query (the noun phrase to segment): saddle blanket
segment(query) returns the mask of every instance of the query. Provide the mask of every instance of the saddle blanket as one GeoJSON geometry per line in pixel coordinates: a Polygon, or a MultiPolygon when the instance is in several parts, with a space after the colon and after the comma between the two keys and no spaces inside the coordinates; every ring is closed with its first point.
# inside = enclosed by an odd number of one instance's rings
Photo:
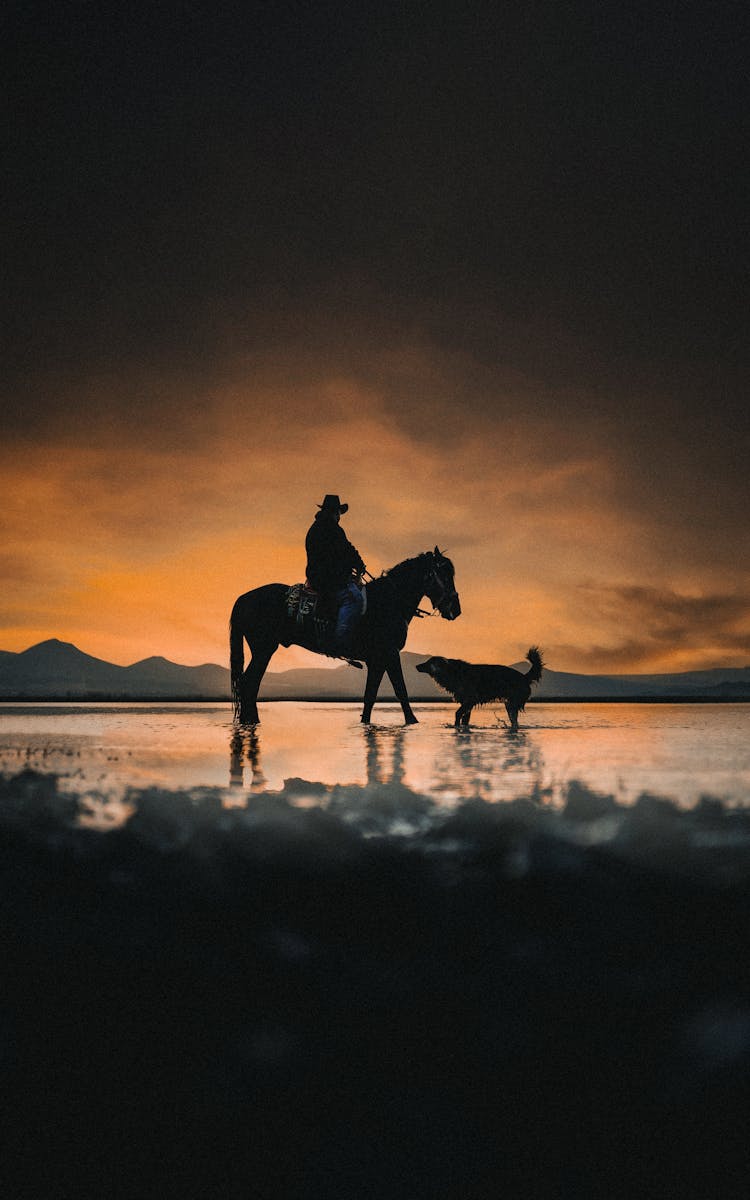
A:
{"type": "MultiPolygon", "coordinates": [[[[301,625],[308,618],[323,622],[329,622],[335,619],[335,613],[329,612],[324,604],[320,603],[320,613],[318,608],[321,597],[319,593],[304,583],[297,583],[288,589],[286,600],[288,617],[301,625]]],[[[367,610],[367,594],[364,588],[361,588],[361,605],[360,616],[364,616],[367,610]]]]}
{"type": "Polygon", "coordinates": [[[289,588],[287,595],[287,612],[290,619],[294,620],[301,626],[306,619],[330,620],[330,617],[318,616],[318,603],[320,599],[320,594],[308,587],[303,583],[297,583],[289,588]]]}

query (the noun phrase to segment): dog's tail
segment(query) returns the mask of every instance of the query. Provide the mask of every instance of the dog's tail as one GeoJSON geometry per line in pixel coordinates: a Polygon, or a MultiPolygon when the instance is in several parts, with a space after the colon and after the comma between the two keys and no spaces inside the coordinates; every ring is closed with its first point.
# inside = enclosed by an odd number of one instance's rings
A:
{"type": "Polygon", "coordinates": [[[526,676],[530,683],[537,683],[541,678],[544,664],[541,652],[539,647],[533,646],[527,652],[526,658],[532,665],[526,676]]]}

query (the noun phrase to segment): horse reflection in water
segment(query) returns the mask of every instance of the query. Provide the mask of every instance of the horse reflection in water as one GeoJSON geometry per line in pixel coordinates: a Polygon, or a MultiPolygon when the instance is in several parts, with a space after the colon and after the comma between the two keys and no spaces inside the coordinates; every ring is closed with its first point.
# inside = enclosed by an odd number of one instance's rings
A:
{"type": "Polygon", "coordinates": [[[252,792],[263,792],[266,788],[267,780],[262,770],[260,748],[257,729],[253,727],[234,727],[230,739],[229,788],[233,790],[248,790],[252,792]],[[251,774],[250,781],[246,784],[245,775],[246,764],[250,769],[251,774]]]}
{"type": "MultiPolygon", "coordinates": [[[[404,786],[404,737],[402,728],[384,730],[364,727],[365,746],[366,788],[390,784],[404,786]],[[391,773],[384,772],[384,763],[391,749],[391,773]]],[[[242,790],[256,793],[268,790],[268,780],[263,771],[261,759],[260,732],[257,726],[235,726],[230,734],[229,745],[229,788],[234,791],[242,790]],[[249,767],[249,780],[246,774],[249,767]]]]}
{"type": "Polygon", "coordinates": [[[436,809],[434,800],[406,783],[406,749],[408,737],[403,727],[385,727],[365,726],[362,731],[366,778],[366,783],[339,786],[332,789],[328,802],[328,811],[355,827],[364,835],[388,836],[397,837],[416,834],[427,829],[433,822],[436,809]]]}
{"type": "MultiPolygon", "coordinates": [[[[234,727],[229,740],[229,786],[238,801],[263,794],[275,794],[285,803],[320,806],[370,832],[405,832],[427,827],[440,813],[469,801],[495,803],[524,798],[541,805],[550,803],[554,788],[545,782],[544,757],[533,735],[501,728],[450,727],[450,735],[441,737],[436,751],[410,736],[403,726],[360,726],[356,740],[361,746],[360,770],[350,757],[347,772],[324,782],[317,776],[275,779],[273,741],[266,755],[266,767],[272,777],[270,782],[263,768],[260,730],[256,727],[234,727]]],[[[284,771],[294,772],[285,755],[284,771]]]]}

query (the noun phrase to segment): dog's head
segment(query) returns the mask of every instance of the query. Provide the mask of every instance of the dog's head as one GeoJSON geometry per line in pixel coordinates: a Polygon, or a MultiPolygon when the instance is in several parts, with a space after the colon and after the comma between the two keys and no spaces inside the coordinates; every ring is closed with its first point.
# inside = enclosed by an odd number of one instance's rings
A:
{"type": "Polygon", "coordinates": [[[446,659],[441,656],[433,656],[424,662],[416,665],[416,670],[421,673],[425,673],[434,678],[441,673],[446,663],[446,659]]]}

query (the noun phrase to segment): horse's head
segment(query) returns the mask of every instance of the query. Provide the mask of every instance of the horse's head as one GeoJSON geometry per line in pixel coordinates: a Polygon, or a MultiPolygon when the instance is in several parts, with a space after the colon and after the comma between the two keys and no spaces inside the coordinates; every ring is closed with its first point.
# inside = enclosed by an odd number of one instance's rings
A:
{"type": "Polygon", "coordinates": [[[433,552],[427,556],[431,561],[425,581],[425,594],[444,619],[453,620],[460,616],[461,612],[460,600],[454,585],[454,567],[450,559],[440,552],[437,545],[433,552]]]}

